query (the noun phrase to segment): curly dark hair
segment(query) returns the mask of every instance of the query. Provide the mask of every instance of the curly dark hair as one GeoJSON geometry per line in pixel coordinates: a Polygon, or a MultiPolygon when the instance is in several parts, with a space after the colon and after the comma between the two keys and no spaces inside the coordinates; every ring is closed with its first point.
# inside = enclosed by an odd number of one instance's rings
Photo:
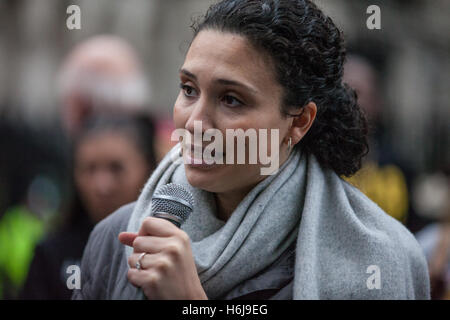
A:
{"type": "Polygon", "coordinates": [[[295,116],[291,114],[301,109],[310,102],[317,104],[317,115],[309,131],[297,145],[305,152],[315,155],[321,165],[332,169],[339,175],[350,176],[360,169],[362,159],[368,152],[367,136],[368,132],[367,120],[358,105],[355,91],[342,81],[345,56],[345,50],[343,34],[327,16],[310,0],[224,0],[209,7],[205,16],[193,23],[194,37],[202,30],[216,30],[244,36],[257,49],[268,54],[274,65],[277,79],[284,90],[281,111],[285,116],[295,116]]]}

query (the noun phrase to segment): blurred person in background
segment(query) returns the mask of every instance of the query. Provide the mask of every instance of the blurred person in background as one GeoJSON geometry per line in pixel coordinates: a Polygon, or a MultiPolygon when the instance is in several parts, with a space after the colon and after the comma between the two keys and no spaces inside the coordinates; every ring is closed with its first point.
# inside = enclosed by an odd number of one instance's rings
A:
{"type": "Polygon", "coordinates": [[[61,203],[61,194],[54,182],[58,179],[56,168],[64,161],[60,153],[55,151],[50,143],[45,143],[42,138],[21,121],[12,121],[0,115],[0,264],[0,299],[11,299],[16,297],[26,277],[35,246],[49,228],[61,203]]]}
{"type": "Polygon", "coordinates": [[[111,116],[102,116],[91,119],[79,130],[74,142],[72,155],[73,167],[72,173],[74,185],[73,201],[64,224],[58,231],[50,235],[36,247],[35,253],[26,282],[20,295],[20,299],[69,299],[72,293],[67,287],[66,281],[71,274],[66,272],[69,265],[79,265],[85,244],[93,226],[114,211],[123,205],[136,200],[140,191],[156,164],[155,155],[153,144],[154,130],[152,120],[146,116],[126,117],[122,115],[111,116]]]}
{"type": "MultiPolygon", "coordinates": [[[[144,74],[140,71],[142,68],[134,48],[122,38],[114,35],[96,35],[78,43],[66,56],[60,68],[57,81],[58,96],[60,105],[58,109],[60,118],[59,126],[53,129],[59,132],[59,146],[66,157],[65,164],[70,163],[70,144],[86,120],[95,115],[118,113],[130,115],[150,112],[148,99],[150,95],[150,89],[144,74]]],[[[70,169],[66,167],[64,172],[70,169]]],[[[69,181],[65,181],[66,186],[69,181]]]]}
{"type": "Polygon", "coordinates": [[[425,253],[429,266],[431,293],[431,298],[437,300],[443,299],[450,300],[450,169],[448,168],[432,174],[424,175],[418,179],[413,193],[415,201],[422,214],[432,216],[435,222],[429,224],[417,233],[415,235],[419,243],[422,247],[425,253]]]}
{"type": "Polygon", "coordinates": [[[349,54],[344,69],[344,81],[354,88],[357,94],[358,102],[366,114],[369,122],[369,152],[367,156],[364,160],[363,165],[359,172],[347,180],[356,186],[387,213],[403,223],[407,222],[410,209],[410,199],[407,178],[405,172],[390,143],[389,133],[386,129],[382,119],[383,107],[383,101],[379,85],[379,75],[373,64],[366,58],[357,54],[349,54]]]}
{"type": "MultiPolygon", "coordinates": [[[[59,124],[54,128],[53,132],[65,157],[65,162],[60,164],[63,171],[68,173],[71,153],[70,146],[72,141],[84,124],[86,120],[93,116],[111,113],[129,115],[151,112],[148,100],[150,92],[146,77],[141,71],[142,68],[135,49],[124,39],[118,36],[105,34],[93,36],[82,41],[76,45],[70,50],[61,64],[57,80],[57,86],[59,102],[59,124]]],[[[70,181],[62,182],[70,190],[70,181]]]]}
{"type": "MultiPolygon", "coordinates": [[[[59,78],[59,94],[61,102],[60,116],[64,132],[69,138],[77,132],[85,120],[94,114],[117,112],[132,114],[144,112],[149,104],[149,99],[152,93],[147,77],[142,73],[143,68],[133,47],[120,37],[111,35],[99,35],[87,39],[76,46],[67,56],[61,68],[59,78]]],[[[156,160],[161,159],[174,144],[170,141],[170,135],[174,128],[165,118],[154,118],[156,123],[155,140],[156,160]]]]}
{"type": "Polygon", "coordinates": [[[124,39],[111,35],[99,35],[87,39],[78,44],[68,54],[61,66],[58,80],[60,121],[52,127],[36,129],[21,121],[6,121],[6,117],[0,116],[1,121],[0,126],[2,151],[0,157],[0,298],[15,298],[26,277],[36,244],[48,232],[58,227],[53,221],[61,210],[68,205],[71,182],[66,173],[70,171],[71,144],[87,120],[94,115],[116,113],[130,115],[147,112],[149,89],[136,52],[124,39]]]}
{"type": "Polygon", "coordinates": [[[84,121],[94,114],[121,111],[119,112],[133,113],[141,111],[148,104],[149,90],[146,78],[140,70],[142,69],[135,51],[125,40],[119,37],[110,35],[98,35],[81,42],[69,53],[62,66],[59,78],[59,91],[61,103],[61,117],[63,128],[69,136],[75,135],[82,126],[84,121]]]}

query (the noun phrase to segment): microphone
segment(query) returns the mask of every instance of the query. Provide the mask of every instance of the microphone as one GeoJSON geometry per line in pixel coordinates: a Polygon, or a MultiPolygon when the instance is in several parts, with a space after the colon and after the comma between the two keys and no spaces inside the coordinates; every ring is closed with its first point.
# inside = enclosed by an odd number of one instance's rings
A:
{"type": "Polygon", "coordinates": [[[151,204],[151,216],[165,219],[173,223],[175,226],[180,227],[187,219],[193,210],[194,204],[194,199],[191,193],[179,184],[169,183],[161,186],[156,189],[152,197],[151,204]]]}

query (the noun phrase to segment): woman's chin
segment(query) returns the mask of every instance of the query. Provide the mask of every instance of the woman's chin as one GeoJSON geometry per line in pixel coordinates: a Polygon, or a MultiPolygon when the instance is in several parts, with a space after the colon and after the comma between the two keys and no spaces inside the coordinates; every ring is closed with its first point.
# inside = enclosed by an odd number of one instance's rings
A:
{"type": "Polygon", "coordinates": [[[185,166],[186,177],[190,185],[197,188],[210,192],[220,192],[220,186],[224,184],[217,169],[220,169],[217,167],[213,170],[206,170],[199,168],[191,166],[187,164],[185,166]]]}

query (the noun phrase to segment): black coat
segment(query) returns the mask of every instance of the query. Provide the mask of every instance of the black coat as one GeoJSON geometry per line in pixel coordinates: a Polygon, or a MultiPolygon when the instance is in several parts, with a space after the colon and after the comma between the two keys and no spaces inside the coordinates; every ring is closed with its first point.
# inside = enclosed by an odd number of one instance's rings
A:
{"type": "Polygon", "coordinates": [[[72,273],[67,273],[68,266],[73,265],[80,266],[82,255],[90,233],[92,229],[92,225],[85,221],[65,228],[48,237],[36,247],[34,255],[25,284],[18,299],[40,299],[44,300],[51,299],[53,300],[70,299],[72,292],[67,286],[67,280],[72,273]]]}

